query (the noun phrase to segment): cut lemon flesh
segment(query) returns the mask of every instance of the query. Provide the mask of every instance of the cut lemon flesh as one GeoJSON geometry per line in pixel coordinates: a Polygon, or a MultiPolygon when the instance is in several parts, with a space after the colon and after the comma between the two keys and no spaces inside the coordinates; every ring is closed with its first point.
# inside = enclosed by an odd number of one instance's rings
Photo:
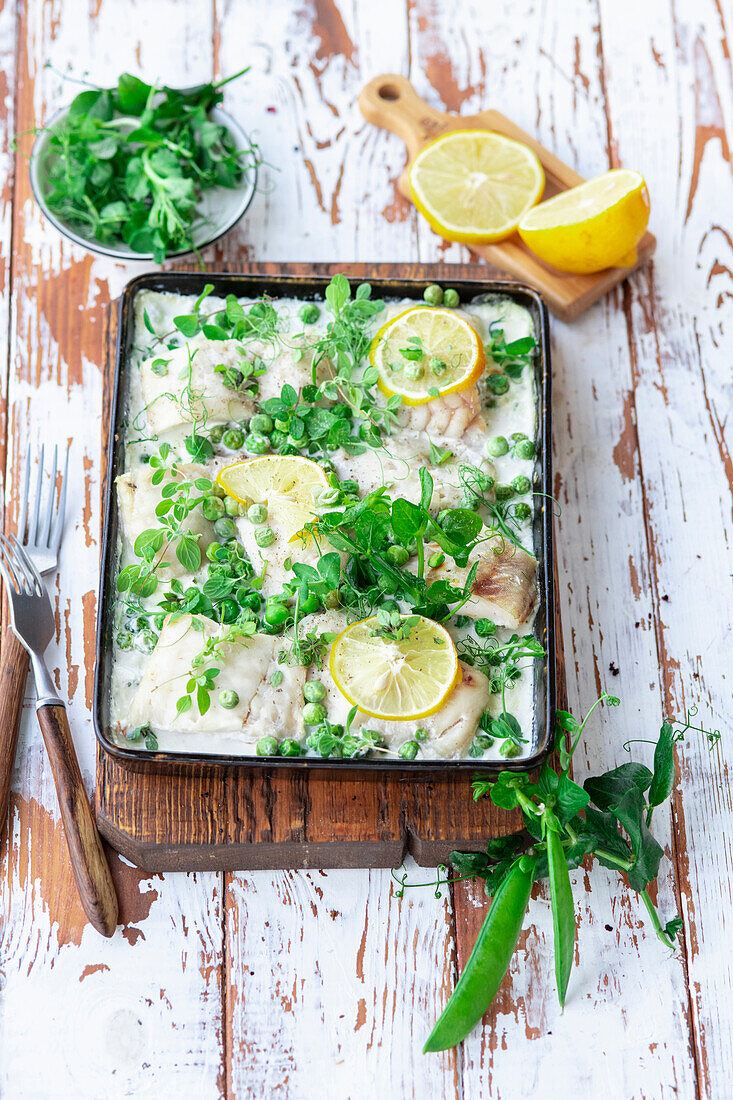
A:
{"type": "Polygon", "coordinates": [[[454,644],[451,637],[443,627],[429,619],[418,616],[406,639],[395,642],[373,632],[379,627],[378,619],[374,616],[350,625],[336,638],[331,647],[330,670],[336,685],[349,702],[374,718],[402,721],[427,717],[439,710],[445,703],[461,674],[454,644]]]}
{"type": "Polygon", "coordinates": [[[216,480],[229,496],[242,503],[260,503],[271,507],[286,530],[288,537],[293,537],[309,522],[315,518],[314,491],[329,487],[325,472],[317,463],[299,456],[263,456],[232,464],[222,469],[218,474],[216,480]]]}
{"type": "Polygon", "coordinates": [[[647,228],[650,210],[649,196],[644,179],[639,173],[629,170],[613,170],[543,202],[526,214],[519,225],[519,234],[530,249],[543,260],[562,271],[577,273],[591,273],[613,266],[632,266],[636,259],[636,246],[647,228]]]}
{"type": "Polygon", "coordinates": [[[475,383],[485,368],[485,353],[481,339],[470,323],[450,309],[416,307],[403,312],[380,328],[371,345],[370,361],[379,373],[378,387],[387,395],[400,394],[405,404],[413,406],[469,387],[475,383]]]}
{"type": "Polygon", "coordinates": [[[506,238],[513,233],[522,217],[540,198],[544,188],[544,173],[538,158],[527,146],[487,130],[456,130],[439,137],[420,152],[409,168],[409,184],[414,203],[436,232],[446,238],[467,243],[489,243],[506,238]]]}

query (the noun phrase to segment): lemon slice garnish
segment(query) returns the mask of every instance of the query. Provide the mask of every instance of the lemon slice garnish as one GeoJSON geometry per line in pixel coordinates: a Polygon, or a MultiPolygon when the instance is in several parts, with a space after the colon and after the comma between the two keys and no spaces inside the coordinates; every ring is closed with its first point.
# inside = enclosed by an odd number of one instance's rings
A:
{"type": "Polygon", "coordinates": [[[545,180],[543,169],[536,155],[525,145],[488,130],[456,130],[439,137],[420,152],[409,168],[409,184],[414,203],[436,232],[446,238],[471,244],[489,243],[503,239],[512,234],[523,216],[541,197],[545,180]]]}
{"type": "Polygon", "coordinates": [[[273,509],[290,539],[300,531],[317,516],[313,498],[313,490],[328,488],[327,475],[316,462],[299,456],[263,456],[235,463],[222,469],[215,480],[229,495],[241,503],[262,503],[273,509]]]}
{"type": "Polygon", "coordinates": [[[377,616],[351,624],[332,643],[330,658],[330,670],[337,687],[350,703],[374,718],[402,721],[427,717],[440,709],[448,698],[461,674],[454,643],[445,628],[429,619],[419,616],[412,616],[416,621],[406,638],[396,642],[373,632],[379,627],[377,616]]]}
{"type": "Polygon", "coordinates": [[[613,266],[632,266],[636,261],[636,246],[647,228],[650,210],[649,196],[644,179],[639,173],[628,170],[614,170],[561,193],[528,212],[519,224],[519,234],[530,249],[543,260],[562,271],[588,274],[613,266]]]}
{"type": "Polygon", "coordinates": [[[405,404],[413,406],[469,387],[475,383],[485,368],[485,351],[479,335],[470,323],[452,310],[426,307],[415,307],[405,311],[382,326],[375,336],[370,349],[370,361],[379,373],[378,387],[387,395],[400,394],[405,404]]]}

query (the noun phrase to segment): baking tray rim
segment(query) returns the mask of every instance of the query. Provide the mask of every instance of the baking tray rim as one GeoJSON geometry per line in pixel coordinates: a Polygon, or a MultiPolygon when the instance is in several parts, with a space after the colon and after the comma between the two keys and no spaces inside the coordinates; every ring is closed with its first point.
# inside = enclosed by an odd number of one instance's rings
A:
{"type": "MultiPolygon", "coordinates": [[[[107,682],[105,657],[112,657],[105,641],[112,601],[108,589],[115,562],[117,535],[115,481],[120,415],[122,367],[134,329],[134,300],[142,290],[197,295],[206,283],[213,283],[215,296],[233,293],[243,297],[248,291],[233,289],[242,283],[279,285],[290,292],[309,286],[300,296],[305,300],[323,292],[331,277],[321,265],[314,265],[314,273],[306,275],[289,272],[287,263],[244,272],[184,271],[146,272],[127,282],[119,299],[115,362],[109,411],[111,419],[106,452],[97,622],[96,626],[93,707],[94,730],[100,748],[131,770],[206,769],[249,769],[264,774],[283,768],[298,773],[324,770],[362,773],[362,777],[464,774],[468,772],[495,773],[499,771],[531,772],[543,764],[553,752],[556,696],[556,637],[551,438],[552,434],[551,363],[548,310],[539,291],[520,281],[474,277],[450,271],[450,265],[409,265],[426,273],[418,276],[368,275],[369,264],[355,263],[361,278],[370,281],[378,292],[391,297],[397,287],[406,297],[429,281],[448,281],[463,288],[474,297],[493,294],[529,299],[536,313],[539,354],[535,370],[539,385],[538,399],[542,504],[539,523],[542,554],[539,563],[540,607],[544,614],[544,733],[532,755],[515,760],[397,760],[259,757],[142,750],[118,745],[105,732],[101,714],[107,682]]],[[[535,705],[541,675],[535,676],[535,705]]],[[[333,265],[333,275],[348,265],[333,265]]]]}

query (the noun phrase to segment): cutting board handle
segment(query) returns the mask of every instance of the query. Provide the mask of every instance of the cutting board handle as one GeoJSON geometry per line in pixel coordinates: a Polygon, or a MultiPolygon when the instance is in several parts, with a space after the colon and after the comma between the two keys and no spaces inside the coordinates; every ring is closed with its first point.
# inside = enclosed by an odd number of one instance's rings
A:
{"type": "Polygon", "coordinates": [[[367,121],[400,136],[406,145],[411,162],[425,144],[450,129],[456,129],[456,117],[434,109],[418,96],[410,81],[398,74],[386,73],[372,79],[362,90],[358,99],[360,110],[367,121]]]}

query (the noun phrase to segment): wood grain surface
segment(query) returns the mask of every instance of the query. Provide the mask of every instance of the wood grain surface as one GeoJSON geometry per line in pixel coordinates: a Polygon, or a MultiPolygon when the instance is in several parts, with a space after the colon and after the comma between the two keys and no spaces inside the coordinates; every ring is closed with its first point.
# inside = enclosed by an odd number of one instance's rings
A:
{"type": "MultiPolygon", "coordinates": [[[[484,1023],[457,1052],[425,1058],[421,1044],[465,960],[487,904],[478,885],[408,890],[400,901],[388,869],[148,875],[112,857],[122,925],[109,941],[93,932],[75,895],[50,773],[28,695],[23,715],[7,836],[0,851],[0,1095],[9,1098],[160,1096],[334,1099],[372,1097],[482,1098],[699,1100],[729,1096],[733,1057],[733,954],[730,949],[733,742],[729,730],[733,515],[730,345],[733,286],[730,13],[718,0],[502,0],[446,4],[433,0],[239,0],[23,0],[6,0],[0,7],[0,399],[0,451],[9,521],[16,515],[19,459],[30,440],[72,438],[73,479],[58,580],[51,581],[58,633],[47,655],[69,712],[87,789],[94,773],[94,741],[90,718],[99,533],[100,428],[106,307],[140,266],[90,257],[58,237],[32,201],[25,161],[32,137],[10,138],[40,123],[76,90],[57,75],[66,71],[105,83],[122,70],[185,85],[253,65],[248,77],[227,87],[227,107],[260,138],[266,162],[261,191],[238,230],[204,253],[206,263],[231,267],[258,260],[467,261],[466,249],[437,240],[396,187],[406,160],[402,141],[365,123],[356,105],[360,88],[379,72],[403,72],[434,109],[465,114],[496,107],[586,178],[621,163],[642,170],[649,186],[657,251],[651,264],[572,324],[553,326],[557,547],[570,705],[583,712],[604,686],[621,696],[622,706],[593,720],[576,761],[578,779],[626,761],[626,738],[652,738],[663,714],[676,718],[697,705],[699,722],[724,734],[714,750],[694,731],[677,747],[679,783],[671,810],[654,818],[666,854],[656,896],[665,917],[678,908],[685,922],[682,948],[673,959],[648,930],[635,895],[615,874],[594,866],[572,873],[580,931],[565,1013],[554,1002],[550,897],[540,884],[510,972],[484,1023]]],[[[411,882],[433,877],[407,861],[411,882]]]]}

